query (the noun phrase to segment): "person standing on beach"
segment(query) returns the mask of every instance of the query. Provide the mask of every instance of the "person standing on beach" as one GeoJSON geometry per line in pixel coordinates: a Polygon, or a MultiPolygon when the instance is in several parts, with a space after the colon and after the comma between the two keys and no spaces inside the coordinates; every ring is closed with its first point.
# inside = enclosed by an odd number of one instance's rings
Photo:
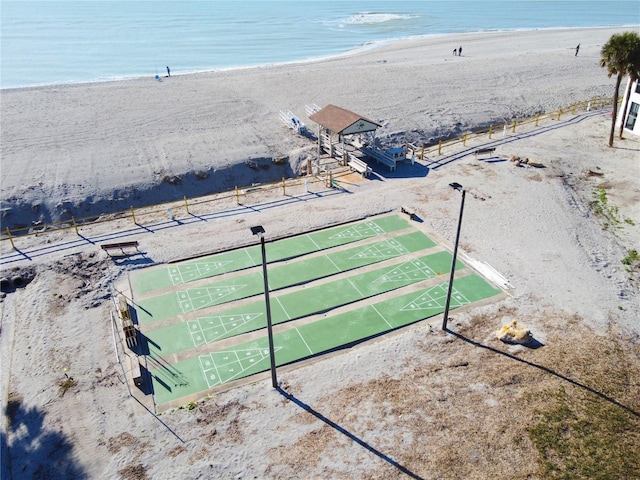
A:
{"type": "Polygon", "coordinates": [[[458,56],[461,56],[462,49],[461,45],[458,49],[458,56]]]}
{"type": "Polygon", "coordinates": [[[170,77],[170,68],[168,65],[166,68],[167,72],[167,76],[170,77]]]}
{"type": "Polygon", "coordinates": [[[576,56],[577,56],[580,48],[580,44],[578,44],[576,48],[575,55],[576,56]]]}
{"type": "Polygon", "coordinates": [[[457,49],[454,49],[453,51],[453,55],[456,56],[457,54],[457,49]]]}

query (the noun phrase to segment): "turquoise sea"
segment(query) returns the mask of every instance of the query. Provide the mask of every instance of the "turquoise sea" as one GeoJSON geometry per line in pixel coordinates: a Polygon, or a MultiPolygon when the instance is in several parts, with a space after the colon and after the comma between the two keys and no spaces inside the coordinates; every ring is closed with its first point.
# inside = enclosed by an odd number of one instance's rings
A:
{"type": "Polygon", "coordinates": [[[133,77],[163,75],[169,65],[173,75],[196,72],[288,62],[331,56],[407,37],[461,33],[465,32],[600,26],[635,25],[640,24],[640,2],[611,0],[597,1],[573,0],[416,0],[410,1],[263,0],[0,0],[0,88],[115,80],[133,77]]]}

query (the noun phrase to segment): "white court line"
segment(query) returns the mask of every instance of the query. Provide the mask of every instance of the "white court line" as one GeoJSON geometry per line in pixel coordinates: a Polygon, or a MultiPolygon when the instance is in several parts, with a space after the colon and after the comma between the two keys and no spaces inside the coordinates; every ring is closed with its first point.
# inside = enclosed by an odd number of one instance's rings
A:
{"type": "Polygon", "coordinates": [[[290,316],[285,308],[282,304],[279,299],[279,297],[277,297],[276,296],[275,301],[277,301],[280,306],[285,314],[288,320],[291,320],[292,317],[290,316]]]}
{"type": "Polygon", "coordinates": [[[347,279],[348,282],[356,291],[362,298],[365,298],[365,295],[352,283],[351,279],[347,279]]]}
{"type": "MultiPolygon", "coordinates": [[[[461,296],[464,300],[466,302],[467,302],[466,304],[470,304],[472,303],[468,298],[454,287],[454,290],[456,290],[457,294],[461,296]]],[[[461,306],[465,304],[466,303],[461,303],[461,306]]]]}
{"type": "Polygon", "coordinates": [[[315,242],[311,236],[307,235],[307,237],[315,246],[318,250],[322,250],[322,248],[315,242]]]}
{"type": "Polygon", "coordinates": [[[297,327],[294,328],[302,340],[306,347],[307,347],[311,354],[314,354],[313,350],[311,349],[304,338],[299,331],[297,327]]]}
{"type": "Polygon", "coordinates": [[[211,387],[210,383],[209,385],[209,380],[204,367],[202,363],[202,359],[203,358],[199,357],[199,362],[201,369],[201,374],[203,375],[204,379],[208,386],[209,387],[211,387]]]}
{"type": "Polygon", "coordinates": [[[216,364],[210,353],[208,356],[210,361],[212,362],[213,367],[207,370],[202,362],[202,357],[199,357],[200,363],[201,368],[208,386],[210,388],[217,384],[223,384],[222,380],[216,364]],[[215,370],[217,381],[212,385],[207,374],[207,371],[215,370]]]}
{"type": "MultiPolygon", "coordinates": [[[[254,260],[249,253],[247,248],[244,248],[243,251],[245,251],[245,252],[252,262],[254,262],[254,260]]],[[[255,267],[258,264],[254,264],[255,267]]]]}
{"type": "Polygon", "coordinates": [[[215,370],[218,381],[217,382],[218,384],[222,384],[223,382],[220,372],[216,363],[214,360],[212,355],[210,353],[210,358],[213,364],[213,367],[215,370]]]}
{"type": "Polygon", "coordinates": [[[375,305],[371,305],[374,310],[380,317],[390,328],[394,328],[386,319],[376,308],[375,305]]]}
{"type": "MultiPolygon", "coordinates": [[[[198,320],[196,320],[198,326],[198,330],[195,332],[199,332],[202,336],[203,340],[203,344],[207,344],[206,338],[204,334],[204,330],[203,330],[202,326],[198,320]]],[[[190,324],[187,323],[188,327],[187,328],[189,332],[191,339],[192,343],[196,348],[198,345],[194,338],[193,330],[190,328],[190,324]]]]}
{"type": "Polygon", "coordinates": [[[325,255],[325,259],[326,257],[334,266],[338,272],[342,272],[342,271],[328,255],[325,255]]]}
{"type": "Polygon", "coordinates": [[[171,269],[168,270],[169,274],[171,280],[173,285],[178,285],[184,283],[185,283],[183,277],[182,278],[182,273],[179,267],[174,267],[176,271],[176,273],[171,273],[171,269]]]}

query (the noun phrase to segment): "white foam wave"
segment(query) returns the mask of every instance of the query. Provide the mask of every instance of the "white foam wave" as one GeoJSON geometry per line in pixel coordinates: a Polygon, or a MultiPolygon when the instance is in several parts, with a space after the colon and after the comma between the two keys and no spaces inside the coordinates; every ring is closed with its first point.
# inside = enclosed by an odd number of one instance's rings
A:
{"type": "Polygon", "coordinates": [[[341,26],[354,25],[363,25],[378,24],[398,20],[407,20],[415,17],[408,14],[380,13],[382,12],[361,12],[353,15],[340,22],[341,26]]]}

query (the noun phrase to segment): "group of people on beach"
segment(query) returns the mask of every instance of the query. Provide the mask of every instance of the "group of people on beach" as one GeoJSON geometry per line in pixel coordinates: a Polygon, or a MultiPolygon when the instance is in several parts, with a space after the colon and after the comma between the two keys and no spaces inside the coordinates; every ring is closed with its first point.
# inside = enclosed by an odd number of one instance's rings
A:
{"type": "Polygon", "coordinates": [[[453,55],[456,56],[461,56],[462,51],[462,47],[461,46],[457,49],[454,49],[453,51],[453,55]]]}

